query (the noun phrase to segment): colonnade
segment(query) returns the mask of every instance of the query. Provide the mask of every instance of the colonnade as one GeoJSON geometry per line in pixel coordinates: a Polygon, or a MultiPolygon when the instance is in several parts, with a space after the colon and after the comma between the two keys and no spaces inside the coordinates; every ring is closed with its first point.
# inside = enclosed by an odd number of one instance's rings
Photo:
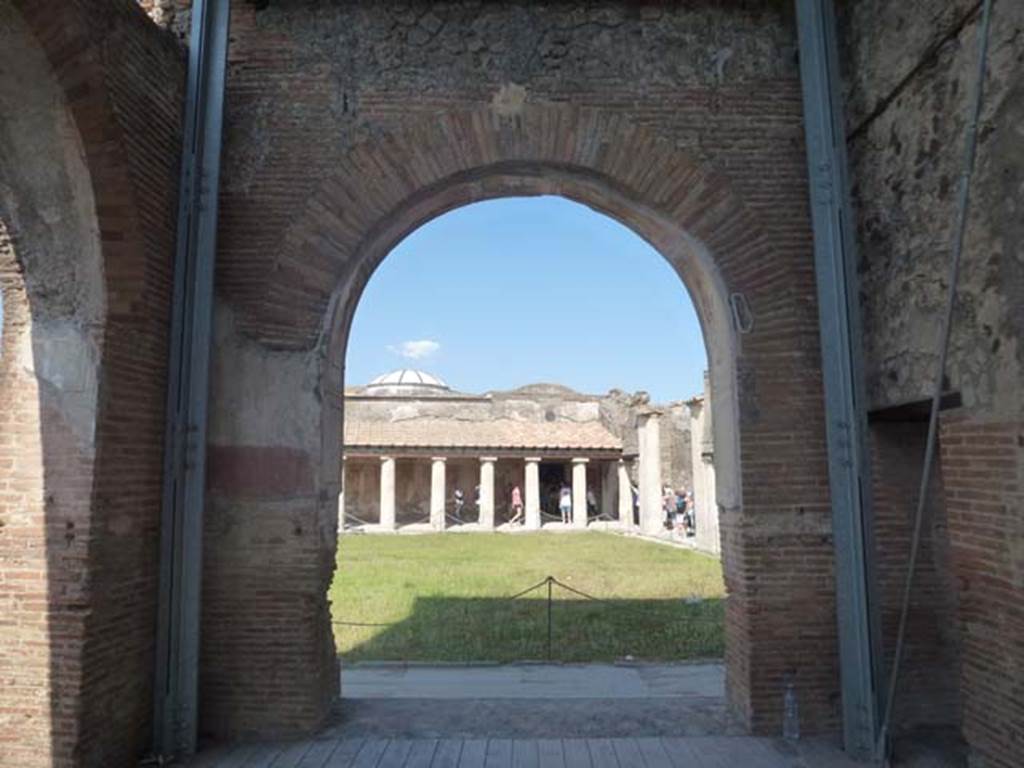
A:
{"type": "MultiPolygon", "coordinates": [[[[617,510],[618,523],[628,528],[633,526],[633,500],[628,468],[623,458],[610,463],[607,481],[602,481],[602,498],[611,490],[617,495],[617,505],[606,501],[604,508],[617,510]]],[[[522,496],[524,507],[523,528],[536,530],[542,527],[540,476],[541,456],[523,458],[522,496]]],[[[429,519],[430,526],[436,530],[444,530],[447,526],[447,456],[431,456],[429,519]]],[[[479,457],[479,495],[477,528],[492,531],[495,527],[495,469],[499,457],[493,456],[479,457]]],[[[380,461],[379,507],[380,511],[379,528],[392,531],[397,527],[396,514],[396,457],[382,454],[380,461]]],[[[585,529],[588,524],[588,486],[587,469],[590,459],[586,457],[573,457],[571,461],[571,483],[572,501],[571,528],[585,529]]]]}
{"type": "MultiPolygon", "coordinates": [[[[643,534],[658,535],[665,529],[662,496],[659,410],[653,409],[639,414],[637,422],[636,487],[631,482],[632,473],[626,459],[607,456],[592,457],[599,462],[607,461],[599,477],[602,519],[616,522],[623,530],[638,527],[643,534]],[[635,506],[638,510],[636,523],[633,516],[635,506]]],[[[465,451],[458,451],[452,456],[430,455],[429,527],[436,530],[443,530],[448,526],[447,459],[464,461],[465,451]]],[[[527,455],[524,459],[521,486],[523,508],[522,528],[534,530],[542,528],[541,463],[556,458],[527,455]]],[[[479,458],[478,499],[466,499],[467,505],[476,502],[478,515],[475,527],[481,530],[493,530],[496,526],[495,480],[498,456],[482,454],[479,458]]],[[[394,531],[397,527],[396,482],[397,478],[396,455],[376,453],[379,459],[379,529],[394,531]]],[[[588,465],[592,458],[578,455],[571,458],[571,481],[572,503],[570,526],[577,529],[588,527],[588,465]]],[[[344,515],[344,498],[340,512],[344,515]]],[[[557,460],[565,461],[564,455],[557,460]]]]}

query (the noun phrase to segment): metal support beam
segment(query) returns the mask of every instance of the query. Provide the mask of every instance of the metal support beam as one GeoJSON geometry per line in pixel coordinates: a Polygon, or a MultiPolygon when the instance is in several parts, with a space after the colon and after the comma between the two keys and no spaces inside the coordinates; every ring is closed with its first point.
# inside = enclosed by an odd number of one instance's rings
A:
{"type": "Polygon", "coordinates": [[[179,201],[169,365],[161,528],[160,591],[154,695],[153,753],[166,759],[190,755],[195,752],[197,728],[200,596],[207,415],[220,162],[230,0],[194,0],[193,5],[179,201]]]}
{"type": "Polygon", "coordinates": [[[828,456],[836,567],[836,591],[845,750],[857,760],[871,757],[878,721],[880,645],[873,557],[873,536],[866,417],[853,221],[849,205],[845,134],[839,77],[835,16],[832,0],[796,0],[811,208],[827,427],[828,456]]]}

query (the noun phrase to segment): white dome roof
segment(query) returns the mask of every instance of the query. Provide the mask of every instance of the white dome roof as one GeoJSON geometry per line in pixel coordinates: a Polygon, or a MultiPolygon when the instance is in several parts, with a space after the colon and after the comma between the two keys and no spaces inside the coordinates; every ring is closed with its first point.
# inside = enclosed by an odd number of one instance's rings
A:
{"type": "Polygon", "coordinates": [[[381,388],[400,388],[404,390],[426,389],[449,390],[448,385],[441,379],[431,374],[422,371],[411,369],[399,369],[374,378],[367,386],[368,389],[381,388]]]}

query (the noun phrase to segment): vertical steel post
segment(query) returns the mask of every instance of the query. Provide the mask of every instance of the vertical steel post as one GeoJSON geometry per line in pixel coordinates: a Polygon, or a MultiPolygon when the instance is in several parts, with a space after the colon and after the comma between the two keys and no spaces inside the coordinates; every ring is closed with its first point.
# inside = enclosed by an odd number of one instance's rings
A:
{"type": "Polygon", "coordinates": [[[835,15],[832,0],[796,0],[806,141],[826,413],[829,472],[836,566],[836,591],[845,750],[854,758],[865,759],[871,755],[878,719],[880,645],[873,557],[873,536],[864,385],[853,222],[849,205],[845,132],[839,77],[835,15]]]}
{"type": "Polygon", "coordinates": [[[552,589],[553,577],[548,576],[547,581],[547,660],[552,661],[552,589]]]}
{"type": "Polygon", "coordinates": [[[197,728],[200,598],[207,413],[220,162],[230,0],[194,0],[193,5],[180,184],[169,361],[161,529],[160,575],[154,701],[153,754],[166,758],[189,755],[195,752],[197,728]]]}

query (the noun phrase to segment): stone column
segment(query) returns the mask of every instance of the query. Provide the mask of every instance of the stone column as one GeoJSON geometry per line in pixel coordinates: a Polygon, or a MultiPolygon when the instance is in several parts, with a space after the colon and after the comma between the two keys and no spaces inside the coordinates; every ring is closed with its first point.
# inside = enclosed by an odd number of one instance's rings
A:
{"type": "Polygon", "coordinates": [[[494,497],[494,480],[496,457],[480,457],[480,488],[479,525],[485,530],[493,530],[495,514],[494,497]]]}
{"type": "Polygon", "coordinates": [[[446,522],[445,512],[446,494],[446,457],[432,457],[431,478],[430,513],[430,523],[432,528],[439,531],[444,531],[446,522]]]}
{"type": "Polygon", "coordinates": [[[396,526],[395,491],[395,479],[396,475],[395,458],[383,455],[380,460],[380,510],[379,523],[383,529],[394,530],[396,526]]]}
{"type": "Polygon", "coordinates": [[[704,398],[695,398],[688,402],[690,415],[692,480],[690,489],[694,494],[695,509],[694,516],[696,530],[695,543],[699,549],[714,552],[720,552],[720,540],[717,505],[715,495],[715,474],[713,462],[714,452],[710,404],[708,400],[708,382],[706,372],[704,398]]]}
{"type": "Polygon", "coordinates": [[[649,534],[659,534],[664,530],[661,504],[662,488],[660,446],[660,435],[659,412],[651,410],[638,416],[639,480],[640,526],[643,532],[649,534]]]}
{"type": "Polygon", "coordinates": [[[631,484],[625,459],[619,459],[617,465],[618,516],[620,524],[624,530],[631,530],[633,526],[633,504],[631,484]]]}
{"type": "Polygon", "coordinates": [[[344,494],[346,483],[346,465],[345,458],[343,455],[341,463],[341,470],[340,474],[341,484],[338,496],[337,512],[338,516],[336,529],[339,534],[344,530],[345,524],[345,507],[344,494]]]}
{"type": "Polygon", "coordinates": [[[537,457],[527,457],[525,461],[525,528],[536,530],[541,528],[540,494],[539,479],[539,466],[541,459],[537,457]]]}
{"type": "Polygon", "coordinates": [[[586,496],[587,484],[587,478],[586,474],[588,459],[584,458],[573,458],[572,463],[572,526],[576,528],[585,529],[587,525],[587,500],[586,496]]]}

